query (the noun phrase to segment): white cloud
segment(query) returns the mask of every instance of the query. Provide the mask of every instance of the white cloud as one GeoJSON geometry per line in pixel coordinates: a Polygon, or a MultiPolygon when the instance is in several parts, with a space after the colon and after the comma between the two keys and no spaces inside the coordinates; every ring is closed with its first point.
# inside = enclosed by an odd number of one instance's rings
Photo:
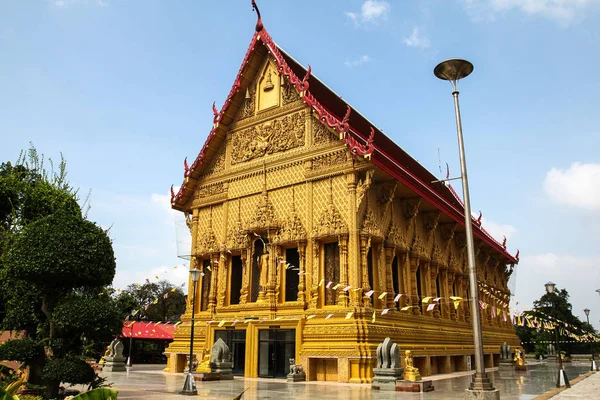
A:
{"type": "Polygon", "coordinates": [[[598,294],[594,291],[600,287],[600,256],[585,257],[568,254],[542,253],[523,256],[515,271],[517,282],[516,298],[520,303],[516,308],[520,310],[525,310],[531,308],[534,300],[538,300],[545,292],[544,284],[550,281],[554,282],[558,288],[568,290],[574,314],[585,320],[583,308],[591,308],[590,321],[597,329],[600,316],[600,307],[598,307],[598,294]]]}
{"type": "Polygon", "coordinates": [[[359,58],[351,61],[347,60],[344,64],[345,66],[350,68],[358,66],[366,63],[370,61],[370,59],[368,55],[364,55],[359,58]]]}
{"type": "Polygon", "coordinates": [[[563,26],[567,26],[578,16],[583,14],[584,10],[593,3],[598,4],[600,0],[463,0],[465,8],[474,20],[494,20],[498,14],[503,14],[512,10],[517,10],[529,15],[539,15],[556,22],[563,26]]]}
{"type": "Polygon", "coordinates": [[[361,7],[360,13],[352,12],[345,12],[344,14],[354,22],[355,26],[359,26],[367,23],[376,24],[380,21],[386,19],[391,7],[389,3],[385,1],[370,0],[366,0],[361,7]]]}
{"type": "Polygon", "coordinates": [[[483,228],[493,237],[498,241],[502,243],[504,236],[508,240],[515,236],[518,230],[512,225],[508,224],[500,224],[482,217],[481,223],[483,228]]]}
{"type": "Polygon", "coordinates": [[[565,170],[553,168],[547,173],[544,183],[544,189],[546,193],[555,203],[589,210],[600,210],[600,164],[575,162],[569,168],[565,170]]]}
{"type": "Polygon", "coordinates": [[[404,44],[410,47],[417,47],[423,49],[430,47],[430,40],[426,36],[419,32],[419,27],[414,27],[412,32],[410,36],[403,39],[404,44]]]}

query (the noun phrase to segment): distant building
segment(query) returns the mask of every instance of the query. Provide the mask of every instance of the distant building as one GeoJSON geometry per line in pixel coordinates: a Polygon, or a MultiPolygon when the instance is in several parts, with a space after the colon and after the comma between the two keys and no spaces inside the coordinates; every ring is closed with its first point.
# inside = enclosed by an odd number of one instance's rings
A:
{"type": "Polygon", "coordinates": [[[125,322],[120,337],[124,345],[123,356],[129,357],[129,347],[132,342],[131,360],[132,364],[157,364],[166,363],[164,352],[169,343],[173,341],[173,333],[175,329],[174,324],[151,322],[125,322]]]}
{"type": "MultiPolygon", "coordinates": [[[[309,380],[365,383],[371,381],[377,345],[388,336],[404,350],[413,350],[415,364],[424,376],[466,370],[473,345],[465,240],[463,204],[451,187],[434,182],[437,178],[295,60],[276,45],[260,21],[223,108],[214,111],[214,126],[193,165],[185,164],[185,178],[180,190],[172,195],[172,207],[185,213],[192,234],[191,263],[205,272],[197,286],[194,353],[209,351],[215,340],[222,337],[232,350],[234,373],[248,377],[281,377],[288,373],[290,357],[305,367],[309,380]]],[[[515,348],[520,346],[508,316],[509,290],[506,283],[518,259],[481,227],[481,221],[473,218],[486,366],[498,363],[500,343],[507,342],[515,348]]],[[[183,371],[189,349],[191,307],[190,303],[167,351],[169,372],[183,371]]]]}

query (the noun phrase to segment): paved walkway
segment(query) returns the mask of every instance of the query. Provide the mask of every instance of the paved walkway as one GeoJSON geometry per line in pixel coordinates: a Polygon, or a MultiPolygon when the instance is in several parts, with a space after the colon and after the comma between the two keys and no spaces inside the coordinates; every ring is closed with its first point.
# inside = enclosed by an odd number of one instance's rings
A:
{"type": "Polygon", "coordinates": [[[553,400],[570,399],[600,399],[600,373],[596,372],[582,380],[573,385],[570,389],[566,389],[558,394],[552,398],[553,400]]]}
{"type": "MultiPolygon", "coordinates": [[[[321,400],[363,400],[422,399],[430,400],[453,399],[463,399],[465,390],[470,383],[470,374],[464,373],[431,376],[436,391],[424,394],[372,391],[369,384],[344,384],[324,382],[301,382],[289,384],[284,379],[263,379],[237,378],[231,381],[197,382],[198,398],[220,400],[231,399],[246,389],[243,400],[268,399],[308,399],[317,398],[321,400]]],[[[154,400],[162,399],[170,400],[186,398],[177,394],[183,386],[184,374],[161,373],[162,366],[154,366],[136,365],[131,371],[127,372],[103,374],[119,393],[119,400],[131,400],[135,399],[154,400]]],[[[528,372],[513,372],[507,373],[489,372],[496,388],[500,390],[501,400],[530,400],[553,388],[557,372],[557,366],[553,363],[530,364],[528,372]]],[[[585,374],[589,369],[589,363],[574,363],[566,367],[569,378],[573,380],[580,375],[585,374]]],[[[569,391],[579,390],[578,386],[589,380],[588,378],[574,386],[569,391]]],[[[597,378],[593,381],[597,386],[600,382],[597,378]]],[[[599,399],[600,395],[588,398],[599,399]]],[[[586,398],[581,396],[572,398],[586,398]]],[[[595,375],[600,378],[600,373],[595,375]]]]}

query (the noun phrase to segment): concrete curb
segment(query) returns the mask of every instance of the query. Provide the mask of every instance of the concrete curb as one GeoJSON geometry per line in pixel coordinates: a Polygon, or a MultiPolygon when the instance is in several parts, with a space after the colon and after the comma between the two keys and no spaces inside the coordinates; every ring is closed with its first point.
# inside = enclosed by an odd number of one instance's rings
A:
{"type": "MultiPolygon", "coordinates": [[[[562,388],[555,388],[544,393],[534,398],[533,400],[546,400],[550,399],[558,394],[562,392],[567,389],[564,387],[560,387],[562,388]]],[[[571,386],[572,386],[578,383],[587,378],[595,373],[595,371],[590,371],[585,374],[579,376],[571,381],[570,382],[571,386]]]]}

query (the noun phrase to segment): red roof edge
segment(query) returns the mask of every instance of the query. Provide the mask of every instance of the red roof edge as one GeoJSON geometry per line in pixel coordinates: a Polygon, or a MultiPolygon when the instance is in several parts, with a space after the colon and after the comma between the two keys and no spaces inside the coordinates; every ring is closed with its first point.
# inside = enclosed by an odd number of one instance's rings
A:
{"type": "MultiPolygon", "coordinates": [[[[462,226],[464,226],[464,210],[449,201],[454,196],[462,207],[462,201],[450,185],[449,190],[453,194],[449,200],[436,191],[422,179],[413,173],[394,157],[390,156],[382,147],[375,144],[375,129],[369,125],[365,125],[366,120],[358,113],[354,114],[363,127],[370,126],[370,132],[366,140],[367,134],[356,129],[350,125],[350,115],[352,108],[344,100],[339,99],[346,107],[345,115],[341,118],[335,114],[322,104],[318,100],[309,90],[309,82],[312,70],[309,64],[303,79],[298,78],[265,28],[257,23],[257,27],[230,92],[221,110],[217,111],[213,103],[214,124],[199,154],[190,168],[184,160],[184,181],[176,195],[171,186],[171,206],[183,206],[184,195],[191,173],[203,163],[205,152],[219,127],[219,123],[231,103],[232,97],[240,91],[241,77],[257,41],[261,40],[276,60],[278,67],[278,71],[288,77],[290,83],[294,86],[304,102],[308,105],[318,114],[320,122],[338,132],[340,139],[346,144],[353,155],[359,155],[372,159],[372,162],[393,176],[419,195],[439,209],[462,226]]],[[[476,219],[474,232],[476,236],[506,257],[510,263],[518,263],[518,252],[515,257],[507,252],[505,243],[501,244],[482,228],[476,219]]],[[[378,141],[386,142],[385,148],[393,147],[396,152],[400,152],[408,158],[411,165],[425,171],[422,175],[434,176],[412,158],[382,132],[377,130],[378,141]]],[[[312,80],[323,86],[328,91],[332,91],[315,78],[312,80]]],[[[304,68],[300,64],[294,67],[304,68]]]]}

